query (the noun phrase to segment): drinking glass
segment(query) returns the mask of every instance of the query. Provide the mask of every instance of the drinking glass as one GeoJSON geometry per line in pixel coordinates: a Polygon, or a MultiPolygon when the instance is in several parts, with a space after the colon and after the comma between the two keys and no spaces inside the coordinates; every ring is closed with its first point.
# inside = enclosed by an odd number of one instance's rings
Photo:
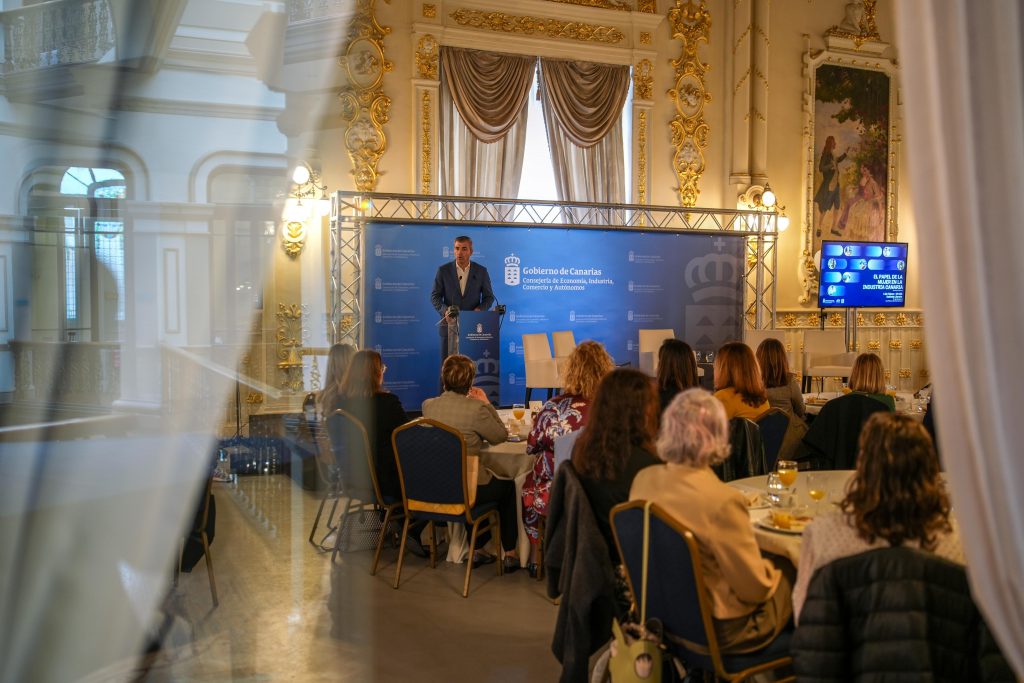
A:
{"type": "Polygon", "coordinates": [[[525,414],[525,405],[517,403],[518,404],[513,404],[512,410],[514,418],[518,421],[522,420],[522,419],[525,414]]]}
{"type": "Polygon", "coordinates": [[[788,488],[794,486],[797,476],[797,464],[795,461],[781,460],[777,462],[776,472],[777,471],[782,485],[788,488]]]}
{"type": "Polygon", "coordinates": [[[820,501],[826,497],[827,491],[824,474],[816,473],[809,473],[806,475],[807,483],[807,489],[808,495],[814,502],[814,506],[816,513],[820,505],[820,501]]]}
{"type": "Polygon", "coordinates": [[[781,482],[777,472],[771,472],[767,475],[766,498],[769,504],[774,507],[781,504],[786,492],[785,488],[781,482]]]}

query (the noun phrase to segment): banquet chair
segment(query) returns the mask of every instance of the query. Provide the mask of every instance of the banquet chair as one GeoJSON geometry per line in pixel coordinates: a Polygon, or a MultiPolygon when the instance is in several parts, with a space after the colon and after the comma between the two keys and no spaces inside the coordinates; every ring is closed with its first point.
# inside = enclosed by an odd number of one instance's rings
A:
{"type": "Polygon", "coordinates": [[[306,424],[315,447],[316,453],[315,459],[320,479],[323,483],[324,491],[319,504],[307,542],[321,548],[323,540],[319,543],[314,540],[325,505],[328,500],[333,501],[326,522],[327,530],[324,539],[337,529],[334,518],[340,496],[340,486],[341,482],[340,473],[336,465],[334,451],[332,447],[324,424],[311,420],[307,415],[306,424]]]}
{"type": "Polygon", "coordinates": [[[786,333],[784,330],[772,329],[744,329],[742,334],[744,343],[752,349],[756,351],[757,347],[766,339],[771,338],[776,339],[782,343],[785,348],[786,342],[786,333]]]}
{"type": "Polygon", "coordinates": [[[524,355],[526,394],[525,403],[529,405],[532,388],[543,388],[548,390],[548,399],[552,394],[552,390],[562,386],[557,363],[553,356],[546,333],[536,333],[522,335],[524,355]]]}
{"type": "Polygon", "coordinates": [[[810,391],[812,377],[822,378],[836,376],[849,377],[857,354],[847,352],[844,330],[838,329],[829,330],[808,330],[804,332],[804,339],[802,364],[803,392],[810,391]]]}
{"type": "Polygon", "coordinates": [[[768,472],[763,442],[758,424],[750,419],[736,417],[729,420],[730,456],[725,460],[712,468],[723,482],[764,474],[768,472]]]}
{"type": "Polygon", "coordinates": [[[864,394],[851,393],[832,399],[822,406],[818,415],[811,423],[803,439],[803,443],[810,451],[797,459],[810,459],[812,469],[855,469],[858,452],[858,442],[862,426],[873,413],[888,410],[888,406],[880,401],[864,394]]]}
{"type": "MultiPolygon", "coordinates": [[[[420,418],[394,429],[392,437],[406,514],[401,537],[394,588],[399,588],[406,541],[411,521],[422,519],[428,521],[430,538],[430,567],[436,567],[435,522],[450,523],[464,523],[471,526],[468,556],[462,596],[467,598],[473,567],[473,559],[479,537],[487,531],[497,539],[500,520],[496,502],[475,504],[477,456],[467,456],[465,442],[460,432],[435,420],[420,418]]],[[[502,575],[503,562],[496,563],[498,576],[502,575]]]]}
{"type": "Polygon", "coordinates": [[[791,415],[780,408],[772,408],[758,417],[755,421],[758,426],[764,450],[764,461],[765,471],[770,472],[774,470],[777,459],[787,432],[790,427],[791,415]]]}
{"type": "Polygon", "coordinates": [[[792,641],[792,654],[796,676],[809,680],[884,680],[1007,681],[1016,680],[972,598],[965,568],[931,553],[908,547],[886,547],[840,558],[820,568],[811,580],[792,641]]]}
{"type": "Polygon", "coordinates": [[[649,375],[656,376],[658,369],[658,356],[661,345],[665,340],[675,338],[674,329],[639,329],[639,369],[649,375]]]}
{"type": "MultiPolygon", "coordinates": [[[[208,531],[208,523],[210,522],[213,478],[209,477],[206,482],[202,496],[200,508],[194,520],[193,526],[189,533],[190,538],[197,539],[201,545],[207,571],[213,605],[215,609],[219,604],[210,549],[211,538],[208,531]]],[[[174,567],[174,585],[176,586],[189,539],[185,539],[174,567]]],[[[185,571],[189,571],[191,567],[186,567],[185,571]]]]}
{"type": "Polygon", "coordinates": [[[345,520],[349,514],[358,513],[379,515],[382,510],[384,515],[376,541],[374,559],[370,573],[376,575],[384,543],[392,523],[405,515],[402,501],[384,495],[380,488],[368,435],[363,424],[351,413],[338,408],[326,419],[327,427],[336,457],[340,457],[337,468],[339,472],[338,495],[347,498],[346,505],[337,523],[335,542],[332,554],[333,564],[344,543],[345,520]]]}
{"type": "Polygon", "coordinates": [[[552,332],[552,338],[554,350],[554,356],[558,372],[560,378],[564,376],[564,369],[569,357],[577,346],[574,336],[574,332],[570,331],[558,331],[552,332]]]}
{"type": "MultiPolygon", "coordinates": [[[[742,681],[758,673],[792,666],[792,661],[788,655],[791,631],[785,631],[765,648],[751,653],[731,655],[721,652],[714,629],[710,596],[700,562],[699,545],[692,532],[671,517],[656,503],[650,506],[648,562],[646,590],[646,617],[661,620],[665,634],[664,643],[670,653],[684,661],[688,670],[701,669],[727,681],[742,681]]],[[[611,512],[612,529],[635,603],[642,584],[645,501],[632,501],[615,506],[611,512]]],[[[793,676],[785,675],[777,681],[794,681],[793,676]]]]}

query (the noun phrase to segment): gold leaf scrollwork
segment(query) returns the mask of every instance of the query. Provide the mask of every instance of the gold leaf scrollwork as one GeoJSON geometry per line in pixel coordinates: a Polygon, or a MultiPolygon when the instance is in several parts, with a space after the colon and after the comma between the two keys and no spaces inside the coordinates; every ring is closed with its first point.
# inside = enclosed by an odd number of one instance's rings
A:
{"type": "Polygon", "coordinates": [[[820,314],[816,313],[812,313],[807,315],[807,325],[811,327],[818,327],[820,323],[820,314]]]}
{"type": "Polygon", "coordinates": [[[506,33],[521,33],[527,35],[542,34],[552,38],[558,38],[589,42],[616,44],[624,39],[624,34],[618,28],[571,21],[506,14],[502,12],[489,12],[460,8],[449,15],[458,25],[506,33]]]}
{"type": "Polygon", "coordinates": [[[874,317],[874,321],[875,325],[880,327],[887,325],[887,319],[885,313],[876,313],[874,317]]]}
{"type": "Polygon", "coordinates": [[[384,74],[393,70],[393,63],[384,56],[384,39],[392,30],[380,25],[375,18],[375,0],[359,0],[357,14],[349,26],[347,51],[338,61],[346,72],[348,83],[339,94],[342,118],[345,123],[344,144],[348,152],[357,190],[366,192],[375,190],[378,178],[378,165],[388,145],[383,126],[389,121],[391,98],[384,93],[382,86],[384,74]]]}
{"type": "Polygon", "coordinates": [[[623,0],[549,0],[557,3],[605,9],[612,9],[622,11],[631,11],[630,3],[623,0]]]}
{"type": "Polygon", "coordinates": [[[797,315],[790,313],[784,315],[782,322],[783,326],[788,327],[795,327],[797,323],[797,315]]]}
{"type": "Polygon", "coordinates": [[[432,175],[431,170],[432,166],[431,131],[431,100],[429,91],[424,91],[422,97],[422,112],[421,116],[422,136],[421,144],[422,150],[421,185],[422,194],[430,194],[432,175]]]}
{"type": "Polygon", "coordinates": [[[858,327],[863,327],[865,324],[865,317],[863,313],[856,313],[856,323],[858,327]]]}
{"type": "Polygon", "coordinates": [[[877,0],[864,0],[860,3],[852,2],[846,5],[847,9],[847,15],[842,24],[833,26],[826,31],[826,35],[852,40],[858,48],[866,42],[871,41],[879,41],[880,37],[876,23],[876,8],[877,0]]]}
{"type": "Polygon", "coordinates": [[[637,185],[638,203],[643,204],[647,204],[647,111],[641,111],[638,113],[637,166],[637,185]]]}
{"type": "Polygon", "coordinates": [[[278,311],[275,315],[278,322],[276,333],[277,349],[276,354],[279,360],[277,367],[284,372],[285,378],[282,384],[284,388],[293,391],[300,391],[303,385],[301,348],[307,332],[302,325],[302,320],[308,307],[298,304],[287,305],[279,302],[278,311]]]}
{"type": "Polygon", "coordinates": [[[901,379],[910,379],[912,376],[912,370],[909,368],[900,368],[898,374],[901,379]]]}
{"type": "Polygon", "coordinates": [[[878,340],[870,340],[868,343],[868,348],[871,350],[879,350],[881,347],[881,342],[878,340]]]}
{"type": "Polygon", "coordinates": [[[687,207],[696,206],[700,191],[697,185],[705,169],[705,160],[703,151],[707,146],[710,129],[704,118],[704,105],[712,99],[706,88],[705,75],[710,66],[699,58],[698,51],[701,42],[708,43],[710,38],[711,17],[704,0],[697,4],[691,1],[683,2],[676,0],[674,7],[670,10],[668,16],[672,29],[673,38],[682,42],[682,50],[679,57],[670,61],[675,71],[674,87],[667,92],[673,101],[676,113],[670,124],[672,145],[675,149],[672,164],[679,183],[677,188],[681,205],[687,207]]]}
{"type": "Polygon", "coordinates": [[[290,221],[285,224],[282,242],[282,246],[288,256],[294,259],[303,251],[305,244],[306,234],[304,222],[296,221],[290,221]]]}
{"type": "Polygon", "coordinates": [[[638,11],[641,13],[647,13],[652,14],[656,13],[656,4],[655,0],[638,0],[638,11]]]}
{"type": "Polygon", "coordinates": [[[438,76],[438,56],[439,46],[434,36],[428,34],[423,36],[419,39],[415,56],[415,62],[420,78],[426,79],[437,80],[438,76]]]}
{"type": "Polygon", "coordinates": [[[904,313],[900,313],[896,316],[894,321],[896,325],[901,327],[909,325],[909,317],[904,313]]]}
{"type": "Polygon", "coordinates": [[[640,32],[639,37],[639,41],[641,45],[650,45],[652,41],[652,34],[649,32],[640,32]]]}
{"type": "Polygon", "coordinates": [[[909,341],[909,346],[911,350],[920,350],[923,345],[923,341],[920,339],[913,339],[909,341]]]}
{"type": "Polygon", "coordinates": [[[891,350],[902,350],[902,340],[898,339],[890,340],[888,345],[891,350]]]}
{"type": "Polygon", "coordinates": [[[425,18],[435,18],[437,13],[437,9],[435,4],[429,3],[424,3],[422,6],[422,16],[425,18]]]}
{"type": "Polygon", "coordinates": [[[831,326],[836,327],[842,326],[844,322],[843,315],[837,312],[831,313],[828,318],[828,322],[831,326]]]}
{"type": "Polygon", "coordinates": [[[634,95],[635,99],[648,100],[652,98],[653,86],[653,63],[648,59],[643,59],[634,67],[634,95]]]}

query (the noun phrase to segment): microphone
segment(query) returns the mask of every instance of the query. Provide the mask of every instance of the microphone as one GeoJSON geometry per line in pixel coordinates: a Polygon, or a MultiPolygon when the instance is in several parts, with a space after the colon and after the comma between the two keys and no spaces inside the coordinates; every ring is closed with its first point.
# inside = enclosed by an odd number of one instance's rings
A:
{"type": "Polygon", "coordinates": [[[459,313],[459,307],[454,305],[450,305],[446,310],[445,315],[450,318],[454,318],[458,317],[459,313]]]}

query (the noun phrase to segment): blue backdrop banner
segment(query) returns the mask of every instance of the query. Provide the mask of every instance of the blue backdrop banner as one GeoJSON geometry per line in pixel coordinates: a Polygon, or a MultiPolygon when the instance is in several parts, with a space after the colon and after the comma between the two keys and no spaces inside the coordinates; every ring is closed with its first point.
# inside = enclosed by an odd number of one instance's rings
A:
{"type": "MultiPolygon", "coordinates": [[[[452,225],[410,225],[376,222],[365,225],[364,346],[380,351],[388,368],[385,386],[398,395],[407,410],[419,411],[423,400],[439,393],[440,338],[436,325],[439,318],[429,300],[437,267],[453,259],[454,237],[465,234],[473,240],[472,260],[488,268],[497,302],[508,306],[500,331],[500,404],[524,401],[525,389],[522,334],[572,330],[578,343],[589,338],[603,343],[618,364],[639,365],[639,330],[670,328],[702,355],[715,351],[726,341],[741,338],[742,327],[745,236],[722,233],[700,234],[616,230],[452,225]]],[[[479,363],[494,367],[488,359],[479,358],[479,363]]]]}

